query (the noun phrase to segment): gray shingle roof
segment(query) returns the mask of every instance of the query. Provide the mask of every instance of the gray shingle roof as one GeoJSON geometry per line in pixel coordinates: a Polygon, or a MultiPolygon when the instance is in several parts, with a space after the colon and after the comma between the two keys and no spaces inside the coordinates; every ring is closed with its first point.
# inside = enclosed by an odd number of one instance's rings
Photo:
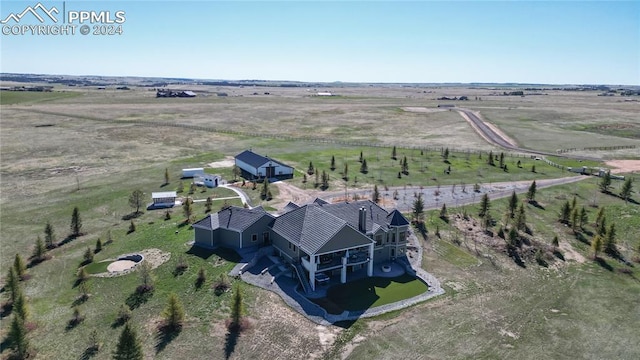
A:
{"type": "Polygon", "coordinates": [[[366,233],[371,235],[381,229],[388,230],[390,226],[400,226],[410,224],[402,214],[396,210],[389,213],[371,200],[331,204],[324,201],[317,201],[292,210],[275,219],[271,229],[298,246],[308,254],[314,253],[327,243],[333,236],[345,226],[350,226],[357,231],[359,227],[359,216],[360,208],[365,208],[367,212],[366,233]]]}
{"type": "Polygon", "coordinates": [[[241,153],[235,156],[235,159],[240,160],[245,163],[255,168],[259,167],[270,161],[278,164],[284,166],[289,166],[278,161],[255,153],[249,150],[246,150],[241,153]]]}
{"type": "Polygon", "coordinates": [[[232,206],[217,213],[211,214],[195,223],[193,226],[210,230],[221,228],[238,231],[243,231],[264,216],[273,217],[261,208],[248,209],[232,206]]]}

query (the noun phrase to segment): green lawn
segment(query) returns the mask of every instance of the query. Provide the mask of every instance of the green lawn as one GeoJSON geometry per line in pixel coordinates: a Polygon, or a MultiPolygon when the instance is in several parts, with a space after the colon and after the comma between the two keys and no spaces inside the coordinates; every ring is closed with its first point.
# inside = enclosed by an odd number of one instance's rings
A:
{"type": "Polygon", "coordinates": [[[85,266],[85,270],[90,274],[96,274],[103,273],[107,272],[107,269],[111,261],[103,261],[99,262],[94,262],[85,266]]]}
{"type": "Polygon", "coordinates": [[[399,277],[393,278],[372,277],[334,286],[329,289],[326,298],[317,302],[322,306],[330,313],[340,313],[344,310],[353,311],[363,310],[399,301],[413,297],[425,292],[429,289],[424,282],[412,276],[406,274],[399,277]]]}

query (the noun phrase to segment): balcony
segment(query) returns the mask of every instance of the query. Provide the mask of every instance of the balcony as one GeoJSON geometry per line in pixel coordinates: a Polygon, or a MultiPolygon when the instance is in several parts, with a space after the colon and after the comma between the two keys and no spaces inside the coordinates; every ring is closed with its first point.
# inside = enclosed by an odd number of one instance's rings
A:
{"type": "Polygon", "coordinates": [[[358,252],[350,253],[348,258],[347,261],[347,265],[356,265],[368,262],[369,260],[369,254],[367,250],[367,252],[361,251],[363,252],[358,252]]]}

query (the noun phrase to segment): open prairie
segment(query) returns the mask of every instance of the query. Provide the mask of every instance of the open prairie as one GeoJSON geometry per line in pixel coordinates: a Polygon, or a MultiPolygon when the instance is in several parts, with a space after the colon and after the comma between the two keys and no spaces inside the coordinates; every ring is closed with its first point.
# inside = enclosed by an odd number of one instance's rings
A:
{"type": "MultiPolygon", "coordinates": [[[[527,155],[522,168],[516,167],[517,158],[507,157],[509,173],[484,164],[489,151],[502,151],[484,141],[457,112],[436,107],[447,103],[477,111],[524,148],[548,151],[577,147],[571,154],[589,155],[594,160],[550,159],[566,166],[601,165],[598,159],[640,159],[640,102],[626,101],[621,96],[599,97],[596,91],[535,91],[547,95],[503,96],[501,88],[394,86],[335,86],[332,97],[313,96],[319,89],[270,87],[193,86],[197,98],[158,98],[147,88],[132,86],[132,90],[57,87],[53,93],[1,92],[0,125],[0,251],[1,275],[5,277],[16,253],[28,259],[37,236],[44,237],[44,225],[50,221],[64,245],[51,251],[52,258],[29,269],[31,279],[24,282],[35,327],[29,336],[39,358],[82,358],[90,330],[97,330],[104,347],[94,358],[109,359],[121,329],[113,323],[120,305],[129,301],[138,282],[137,275],[92,279],[92,296],[80,306],[87,319],[75,328],[67,328],[78,291],[73,284],[85,250],[110,233],[115,241],[95,256],[98,261],[154,247],[171,254],[170,260],[155,270],[157,288],[152,297],[134,307],[133,315],[148,358],[194,358],[393,358],[397,357],[448,358],[635,358],[640,352],[636,332],[640,311],[639,265],[629,266],[608,256],[602,265],[589,259],[590,247],[556,219],[562,204],[574,196],[590,211],[586,231],[592,231],[597,206],[607,208],[607,220],[616,225],[622,255],[629,261],[640,244],[638,203],[599,193],[596,179],[539,191],[540,208],[527,205],[527,215],[533,229],[532,239],[548,244],[557,233],[567,257],[545,268],[529,261],[523,269],[504,254],[485,248],[475,251],[472,238],[456,239],[458,232],[435,213],[428,214],[424,267],[442,280],[448,294],[400,312],[337,326],[318,326],[289,308],[274,293],[243,285],[251,329],[236,339],[228,338],[224,323],[230,310],[231,294],[213,295],[212,283],[239,260],[228,253],[194,254],[187,243],[194,238],[177,207],[166,221],[164,211],[147,211],[135,220],[138,230],[128,234],[131,191],[141,188],[150,202],[150,192],[178,189],[181,168],[206,166],[250,148],[295,165],[297,172],[290,184],[311,189],[301,178],[309,161],[328,171],[330,156],[336,155],[337,165],[329,190],[341,190],[343,162],[350,161],[349,187],[447,185],[562,177],[567,174],[527,155]],[[185,305],[187,325],[176,339],[162,340],[156,330],[168,293],[176,292],[185,305]],[[81,211],[84,236],[67,238],[73,207],[81,211]],[[410,174],[397,179],[398,163],[389,159],[393,145],[410,163],[410,174]],[[200,290],[193,286],[199,267],[207,268],[207,284],[200,290]],[[368,175],[358,172],[360,150],[370,160],[368,175]],[[172,272],[182,256],[190,266],[183,275],[172,272]],[[637,147],[620,150],[579,149],[623,145],[637,147]],[[449,163],[442,162],[442,148],[452,149],[449,163]],[[468,96],[469,101],[436,100],[441,97],[468,96]],[[162,186],[165,168],[170,172],[170,185],[162,186]],[[449,176],[443,174],[448,164],[454,168],[449,176]],[[436,237],[434,227],[442,229],[442,238],[436,237]]],[[[278,196],[273,201],[260,201],[258,191],[244,188],[254,203],[271,210],[278,196]]],[[[195,192],[196,199],[229,196],[220,189],[195,192]]],[[[231,180],[233,171],[228,167],[208,170],[231,180]]],[[[503,199],[493,204],[498,219],[507,203],[503,199]]],[[[0,335],[4,340],[9,322],[4,311],[0,335]]],[[[205,216],[204,204],[197,203],[195,218],[205,216]]],[[[450,213],[477,212],[477,207],[470,206],[450,213]]],[[[614,182],[612,193],[619,194],[621,182],[614,182]]],[[[214,212],[224,205],[214,201],[214,212]]]]}

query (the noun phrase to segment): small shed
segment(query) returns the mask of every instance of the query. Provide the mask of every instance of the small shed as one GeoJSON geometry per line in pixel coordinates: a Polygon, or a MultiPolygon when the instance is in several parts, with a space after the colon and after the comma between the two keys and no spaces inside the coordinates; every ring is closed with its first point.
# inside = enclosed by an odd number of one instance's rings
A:
{"type": "Polygon", "coordinates": [[[194,175],[194,183],[199,186],[205,186],[211,188],[215,188],[219,186],[221,182],[221,176],[212,174],[201,173],[194,175]]]}
{"type": "Polygon", "coordinates": [[[182,169],[182,178],[192,178],[196,176],[198,174],[202,174],[204,173],[204,169],[202,168],[189,168],[185,169],[182,169]]]}
{"type": "Polygon", "coordinates": [[[169,191],[167,192],[152,192],[153,206],[157,208],[160,207],[173,207],[175,204],[177,195],[176,191],[169,191]]]}

